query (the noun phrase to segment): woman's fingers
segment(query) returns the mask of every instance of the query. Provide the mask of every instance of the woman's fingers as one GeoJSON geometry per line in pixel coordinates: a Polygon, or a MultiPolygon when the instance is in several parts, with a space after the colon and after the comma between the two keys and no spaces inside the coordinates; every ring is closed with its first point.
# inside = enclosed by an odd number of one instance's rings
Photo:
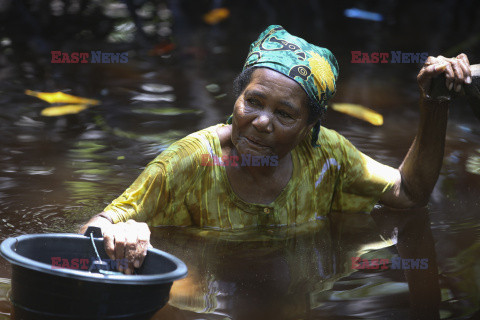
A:
{"type": "Polygon", "coordinates": [[[427,60],[417,76],[417,80],[420,87],[423,93],[427,94],[430,90],[432,78],[433,78],[445,72],[446,69],[449,64],[447,61],[443,61],[439,58],[434,58],[436,57],[429,56],[427,60]]]}
{"type": "Polygon", "coordinates": [[[449,59],[451,63],[450,62],[451,67],[454,72],[453,83],[453,88],[455,92],[460,92],[462,87],[462,85],[464,82],[464,73],[461,66],[461,61],[455,58],[453,59],[449,59]]]}
{"type": "Polygon", "coordinates": [[[462,60],[468,65],[470,65],[468,57],[465,53],[463,53],[459,54],[456,58],[462,60]]]}
{"type": "Polygon", "coordinates": [[[454,85],[455,73],[449,60],[445,59],[441,59],[446,63],[446,67],[444,73],[445,73],[446,83],[446,87],[450,90],[454,89],[454,85]]]}
{"type": "Polygon", "coordinates": [[[431,86],[431,80],[435,77],[443,73],[445,74],[445,84],[448,90],[452,90],[456,92],[460,92],[464,83],[468,84],[471,83],[471,71],[469,61],[465,54],[461,54],[454,58],[447,58],[442,56],[434,57],[429,57],[420,71],[417,80],[423,94],[428,94],[431,86]]]}
{"type": "Polygon", "coordinates": [[[465,54],[461,54],[455,59],[457,59],[462,70],[464,77],[464,83],[469,84],[472,82],[471,76],[471,72],[469,60],[465,54]]]}
{"type": "Polygon", "coordinates": [[[148,248],[151,247],[150,242],[150,231],[147,224],[145,223],[139,223],[138,226],[138,237],[137,248],[135,256],[134,265],[137,269],[138,268],[142,265],[144,260],[147,253],[148,248]]]}
{"type": "Polygon", "coordinates": [[[118,260],[125,258],[126,235],[126,230],[124,223],[120,223],[115,225],[114,224],[115,240],[115,258],[118,260]]]}
{"type": "Polygon", "coordinates": [[[133,272],[133,267],[138,268],[141,266],[147,253],[148,248],[150,244],[150,231],[146,223],[137,223],[132,220],[127,222],[129,232],[126,251],[126,257],[129,263],[129,268],[128,272],[133,272]]]}
{"type": "Polygon", "coordinates": [[[114,224],[110,227],[103,230],[104,242],[105,250],[110,259],[123,262],[117,264],[118,270],[127,274],[133,274],[134,267],[138,268],[143,264],[147,251],[151,246],[150,241],[150,231],[148,225],[145,223],[139,223],[133,220],[130,220],[125,223],[120,223],[114,224]]]}
{"type": "Polygon", "coordinates": [[[125,230],[126,234],[125,254],[125,258],[126,258],[128,262],[128,267],[126,271],[125,269],[126,274],[132,274],[133,272],[133,263],[135,259],[136,250],[138,237],[137,232],[138,232],[135,223],[132,223],[133,220],[128,220],[130,221],[127,221],[125,230]]]}
{"type": "Polygon", "coordinates": [[[125,223],[117,223],[104,230],[104,242],[106,252],[110,259],[125,262],[117,264],[118,270],[127,274],[132,274],[134,269],[141,266],[150,247],[150,231],[146,223],[139,223],[133,220],[130,220],[125,223]]]}
{"type": "Polygon", "coordinates": [[[113,226],[105,229],[102,229],[103,233],[105,250],[107,254],[111,260],[115,260],[115,240],[113,230],[113,226]]]}

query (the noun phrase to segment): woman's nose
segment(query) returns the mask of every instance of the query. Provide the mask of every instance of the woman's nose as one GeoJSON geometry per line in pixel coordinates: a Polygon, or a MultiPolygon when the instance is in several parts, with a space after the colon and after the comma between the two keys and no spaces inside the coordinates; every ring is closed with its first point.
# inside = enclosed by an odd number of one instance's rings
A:
{"type": "Polygon", "coordinates": [[[272,120],[270,116],[270,115],[265,112],[262,112],[256,117],[252,123],[255,128],[259,131],[262,132],[266,132],[270,133],[273,129],[272,120]]]}

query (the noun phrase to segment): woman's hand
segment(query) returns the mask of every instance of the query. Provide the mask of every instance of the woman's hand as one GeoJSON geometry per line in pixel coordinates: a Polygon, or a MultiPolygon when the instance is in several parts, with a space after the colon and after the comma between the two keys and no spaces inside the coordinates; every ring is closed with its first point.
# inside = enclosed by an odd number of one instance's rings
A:
{"type": "Polygon", "coordinates": [[[105,249],[110,259],[114,260],[127,259],[128,263],[128,267],[124,270],[125,264],[119,263],[119,271],[123,272],[126,274],[133,274],[134,267],[139,268],[142,264],[147,253],[147,250],[150,246],[150,231],[146,223],[140,223],[133,220],[128,220],[127,222],[123,223],[112,224],[102,229],[104,238],[105,249]]]}
{"type": "Polygon", "coordinates": [[[455,58],[448,58],[441,56],[435,57],[429,56],[419,73],[417,79],[422,97],[431,98],[436,98],[434,97],[429,97],[433,78],[445,72],[446,86],[449,91],[460,92],[463,84],[469,84],[472,82],[471,75],[470,64],[466,55],[462,53],[455,58]]]}

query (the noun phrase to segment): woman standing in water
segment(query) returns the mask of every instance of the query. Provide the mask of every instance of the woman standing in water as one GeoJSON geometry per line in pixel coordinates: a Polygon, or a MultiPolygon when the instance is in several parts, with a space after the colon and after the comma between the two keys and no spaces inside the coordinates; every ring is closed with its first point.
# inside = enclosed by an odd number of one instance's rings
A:
{"type": "Polygon", "coordinates": [[[447,89],[459,92],[463,85],[471,84],[471,72],[468,59],[464,53],[455,58],[429,57],[417,77],[420,89],[420,123],[416,137],[401,166],[397,169],[381,164],[360,152],[346,139],[334,131],[320,126],[329,99],[335,94],[339,65],[331,52],[290,34],[280,26],[269,26],[252,45],[242,73],[235,81],[237,97],[232,115],[225,124],[219,124],[194,133],[174,143],[152,161],[129,188],[83,227],[82,232],[90,225],[101,227],[104,235],[107,254],[113,259],[127,258],[131,264],[124,272],[129,273],[142,264],[149,243],[150,233],[148,226],[167,225],[208,227],[229,230],[267,226],[291,226],[329,218],[330,211],[370,211],[377,202],[396,208],[408,208],[426,205],[440,172],[443,157],[449,101],[428,96],[432,78],[445,73],[447,89]],[[221,158],[213,166],[207,161],[221,158]]]}

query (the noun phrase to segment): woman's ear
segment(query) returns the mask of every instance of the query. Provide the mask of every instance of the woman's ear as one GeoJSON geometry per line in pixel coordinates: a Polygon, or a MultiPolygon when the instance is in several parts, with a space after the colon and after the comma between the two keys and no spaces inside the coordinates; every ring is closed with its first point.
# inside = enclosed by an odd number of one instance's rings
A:
{"type": "Polygon", "coordinates": [[[308,132],[315,126],[318,121],[317,119],[316,121],[312,122],[312,123],[307,125],[307,132],[308,132]]]}
{"type": "Polygon", "coordinates": [[[319,118],[315,124],[314,124],[312,132],[312,139],[311,143],[313,147],[319,147],[318,141],[320,132],[321,121],[320,119],[322,118],[319,118]]]}
{"type": "Polygon", "coordinates": [[[313,129],[320,120],[321,119],[321,115],[318,116],[314,119],[313,120],[310,124],[310,122],[307,123],[307,130],[308,128],[307,132],[311,132],[309,131],[313,129]]]}

